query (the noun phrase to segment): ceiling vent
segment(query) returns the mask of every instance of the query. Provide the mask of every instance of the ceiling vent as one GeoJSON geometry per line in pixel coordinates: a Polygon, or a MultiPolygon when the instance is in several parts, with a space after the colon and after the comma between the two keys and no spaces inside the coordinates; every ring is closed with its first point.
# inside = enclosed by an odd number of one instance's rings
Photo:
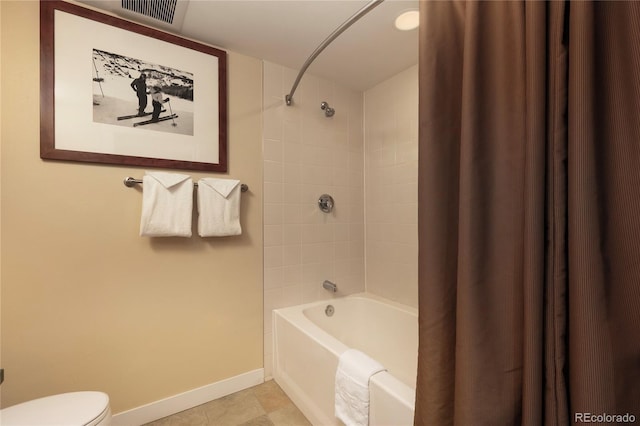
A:
{"type": "Polygon", "coordinates": [[[126,18],[158,28],[163,28],[179,32],[181,29],[189,0],[122,0],[119,2],[110,2],[114,7],[116,13],[126,18]]]}
{"type": "Polygon", "coordinates": [[[122,0],[121,5],[123,9],[138,13],[151,18],[162,21],[169,24],[173,24],[177,4],[177,0],[122,0]]]}

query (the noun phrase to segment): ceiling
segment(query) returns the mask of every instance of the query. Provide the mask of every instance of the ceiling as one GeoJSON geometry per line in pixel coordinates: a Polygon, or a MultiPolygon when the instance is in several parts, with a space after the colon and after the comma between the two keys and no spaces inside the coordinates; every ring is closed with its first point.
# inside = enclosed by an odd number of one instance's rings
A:
{"type": "MultiPolygon", "coordinates": [[[[228,50],[265,60],[294,69],[299,70],[315,49],[335,30],[369,2],[368,0],[179,0],[179,9],[172,25],[120,9],[120,0],[80,0],[80,2],[117,15],[228,50]]],[[[339,83],[356,90],[365,90],[417,63],[418,39],[417,30],[401,31],[394,28],[394,20],[400,13],[409,9],[418,9],[418,0],[387,0],[374,8],[344,32],[325,49],[310,66],[307,72],[339,83]]]]}

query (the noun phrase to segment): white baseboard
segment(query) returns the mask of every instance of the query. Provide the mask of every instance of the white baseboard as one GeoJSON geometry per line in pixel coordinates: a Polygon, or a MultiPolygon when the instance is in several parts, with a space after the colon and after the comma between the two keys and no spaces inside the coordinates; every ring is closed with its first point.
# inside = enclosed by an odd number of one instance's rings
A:
{"type": "Polygon", "coordinates": [[[264,369],[260,368],[217,382],[157,401],[129,410],[113,415],[111,424],[114,426],[123,426],[142,425],[153,421],[185,410],[259,384],[264,383],[264,369]]]}

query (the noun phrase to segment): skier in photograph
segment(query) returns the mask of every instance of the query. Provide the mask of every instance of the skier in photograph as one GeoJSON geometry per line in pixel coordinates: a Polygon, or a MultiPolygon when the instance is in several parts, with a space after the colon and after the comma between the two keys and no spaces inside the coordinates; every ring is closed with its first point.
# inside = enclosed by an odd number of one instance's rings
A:
{"type": "Polygon", "coordinates": [[[132,89],[136,92],[138,99],[138,105],[139,103],[138,111],[138,115],[140,116],[144,115],[145,111],[144,111],[147,105],[147,95],[146,74],[141,73],[140,78],[134,79],[131,85],[132,89]]]}
{"type": "Polygon", "coordinates": [[[152,93],[152,102],[153,110],[152,117],[151,121],[154,122],[158,121],[162,108],[163,103],[169,102],[169,98],[163,98],[163,94],[159,86],[153,86],[151,91],[152,93]]]}

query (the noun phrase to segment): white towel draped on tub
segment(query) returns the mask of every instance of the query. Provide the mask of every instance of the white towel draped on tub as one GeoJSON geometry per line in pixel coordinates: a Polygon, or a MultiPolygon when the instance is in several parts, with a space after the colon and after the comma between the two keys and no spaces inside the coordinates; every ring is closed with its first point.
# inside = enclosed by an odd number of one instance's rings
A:
{"type": "Polygon", "coordinates": [[[348,426],[366,426],[369,422],[369,380],[371,376],[385,369],[382,365],[365,354],[355,349],[347,349],[340,357],[335,379],[335,416],[348,426]]]}
{"type": "Polygon", "coordinates": [[[198,181],[198,234],[203,237],[227,236],[240,235],[242,231],[240,223],[240,210],[241,186],[239,180],[211,178],[204,178],[198,181]]]}
{"type": "Polygon", "coordinates": [[[192,233],[191,229],[193,204],[193,184],[189,175],[161,172],[146,172],[143,178],[142,210],[140,228],[140,236],[148,236],[169,237],[173,236],[184,237],[191,237],[192,233]]]}

